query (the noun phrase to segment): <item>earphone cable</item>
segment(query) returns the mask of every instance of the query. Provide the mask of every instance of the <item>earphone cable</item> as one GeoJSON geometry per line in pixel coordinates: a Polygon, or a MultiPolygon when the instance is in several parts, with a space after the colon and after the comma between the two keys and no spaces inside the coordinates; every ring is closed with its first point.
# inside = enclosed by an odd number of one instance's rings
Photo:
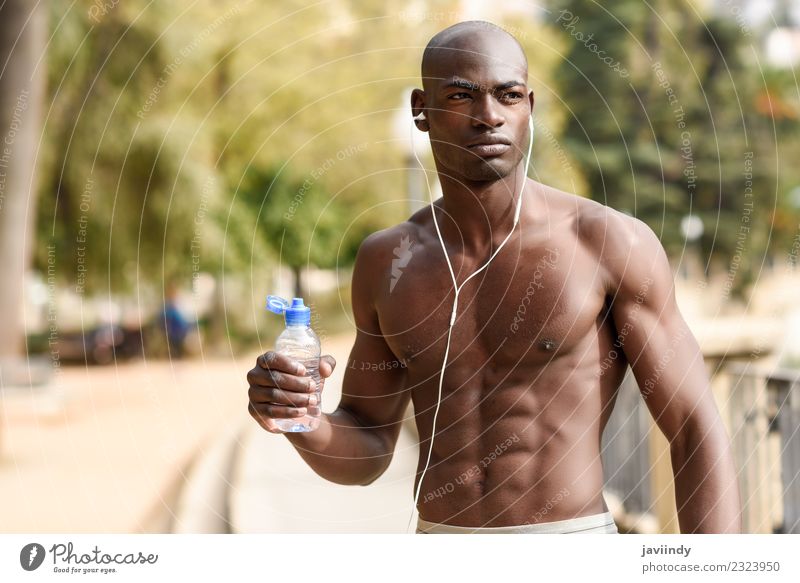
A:
{"type": "Polygon", "coordinates": [[[424,174],[429,196],[432,216],[437,233],[453,283],[455,294],[448,331],[447,342],[439,380],[437,404],[434,414],[430,443],[425,467],[420,477],[406,531],[408,532],[418,500],[424,478],[430,463],[437,419],[441,402],[443,379],[449,352],[452,331],[456,320],[458,304],[458,295],[465,284],[488,266],[512,235],[519,221],[523,193],[526,182],[531,156],[534,133],[532,113],[529,119],[530,137],[525,168],[522,179],[522,186],[519,192],[512,229],[484,265],[472,274],[458,286],[436,218],[432,191],[427,174],[414,146],[413,133],[413,124],[411,124],[411,145],[413,154],[424,174]]]}

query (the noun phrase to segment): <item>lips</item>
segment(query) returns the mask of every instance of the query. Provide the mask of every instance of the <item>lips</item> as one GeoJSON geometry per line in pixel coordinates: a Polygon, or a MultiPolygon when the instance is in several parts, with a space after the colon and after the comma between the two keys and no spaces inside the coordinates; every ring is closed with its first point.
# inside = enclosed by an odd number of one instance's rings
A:
{"type": "Polygon", "coordinates": [[[498,134],[487,134],[467,145],[467,149],[481,157],[486,157],[502,155],[511,148],[511,143],[509,139],[502,135],[498,134]]]}

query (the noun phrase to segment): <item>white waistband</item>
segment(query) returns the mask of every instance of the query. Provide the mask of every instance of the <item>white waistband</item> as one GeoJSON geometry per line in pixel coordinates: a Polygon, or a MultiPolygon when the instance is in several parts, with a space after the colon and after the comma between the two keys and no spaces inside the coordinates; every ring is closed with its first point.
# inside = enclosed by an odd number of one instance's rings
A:
{"type": "Polygon", "coordinates": [[[430,522],[418,517],[417,528],[417,534],[556,534],[579,533],[617,533],[616,526],[610,511],[598,514],[559,521],[496,527],[471,527],[450,525],[430,522]]]}

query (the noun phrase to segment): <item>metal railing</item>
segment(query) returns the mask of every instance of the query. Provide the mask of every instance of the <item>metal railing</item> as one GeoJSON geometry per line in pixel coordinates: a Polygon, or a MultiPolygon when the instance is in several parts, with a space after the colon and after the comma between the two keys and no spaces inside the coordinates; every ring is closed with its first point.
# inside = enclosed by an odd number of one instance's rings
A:
{"type": "MultiPolygon", "coordinates": [[[[742,498],[742,520],[744,533],[800,533],[800,372],[783,370],[765,371],[749,363],[732,362],[718,368],[712,380],[715,395],[731,440],[742,498]]],[[[670,513],[656,508],[654,493],[663,493],[669,485],[660,483],[669,472],[653,472],[656,464],[669,464],[668,456],[655,452],[650,443],[650,433],[654,424],[640,395],[634,378],[629,370],[619,390],[615,407],[603,434],[602,451],[606,490],[621,498],[626,512],[656,514],[661,527],[675,519],[674,503],[670,513]]]]}

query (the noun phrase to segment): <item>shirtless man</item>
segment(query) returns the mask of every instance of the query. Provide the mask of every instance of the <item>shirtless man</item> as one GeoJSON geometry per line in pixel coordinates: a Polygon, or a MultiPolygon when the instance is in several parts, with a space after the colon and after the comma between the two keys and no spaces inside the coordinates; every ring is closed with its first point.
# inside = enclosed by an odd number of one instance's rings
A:
{"type": "MultiPolygon", "coordinates": [[[[425,474],[454,295],[453,283],[429,206],[403,223],[367,237],[358,251],[352,282],[352,305],[357,331],[338,409],[324,416],[317,431],[285,435],[314,472],[334,483],[368,485],[388,468],[410,398],[421,444],[415,486],[419,519],[416,532],[617,532],[602,496],[601,437],[627,366],[631,366],[649,411],[669,441],[680,528],[683,533],[740,532],[740,500],[730,445],[713,398],[700,350],[676,306],[671,271],[660,241],[644,223],[593,201],[553,189],[525,177],[525,163],[534,95],[527,85],[527,60],[519,43],[505,31],[485,22],[462,22],[431,38],[422,60],[423,88],[412,93],[412,108],[418,129],[429,132],[443,196],[432,205],[458,285],[483,266],[510,232],[510,239],[488,266],[460,290],[430,460],[425,474]],[[391,287],[393,251],[407,237],[411,260],[391,287]],[[523,197],[519,225],[511,232],[519,191],[523,197]]],[[[310,383],[287,358],[270,351],[260,357],[248,375],[250,413],[266,431],[277,432],[273,419],[304,415],[310,399],[310,383]]],[[[321,357],[320,376],[329,377],[336,363],[331,356],[321,357]]]]}

